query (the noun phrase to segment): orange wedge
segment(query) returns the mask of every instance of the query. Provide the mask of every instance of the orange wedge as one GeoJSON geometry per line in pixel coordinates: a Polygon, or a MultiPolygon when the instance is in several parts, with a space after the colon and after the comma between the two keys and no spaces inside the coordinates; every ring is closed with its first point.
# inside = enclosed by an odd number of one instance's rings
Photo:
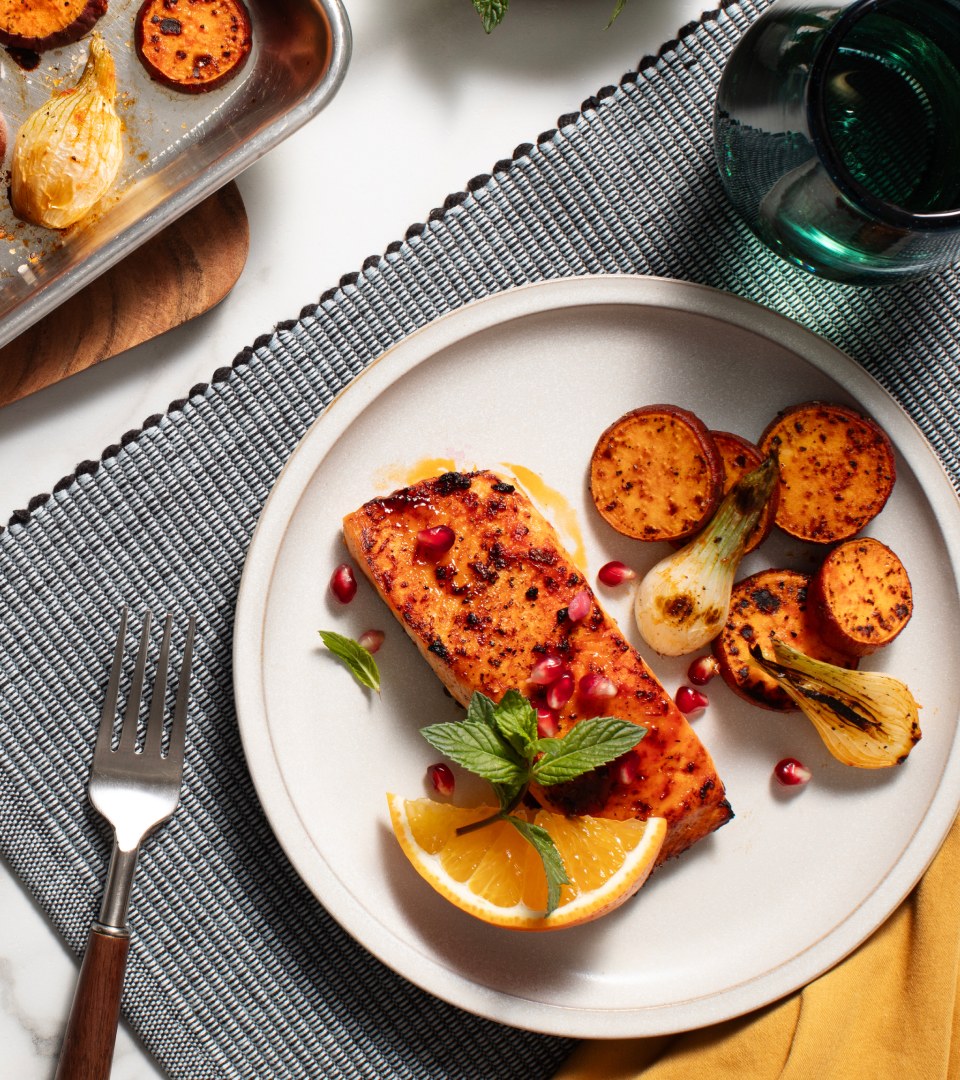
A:
{"type": "Polygon", "coordinates": [[[433,888],[460,909],[488,923],[506,928],[537,931],[558,929],[586,923],[616,908],[637,891],[651,872],[666,835],[666,821],[661,818],[622,821],[588,817],[567,817],[544,810],[530,811],[529,820],[549,832],[561,856],[569,883],[562,886],[559,906],[547,917],[547,880],[539,854],[511,823],[502,820],[458,836],[457,829],[495,814],[496,808],[488,806],[465,808],[426,799],[409,799],[387,794],[393,829],[402,849],[416,870],[433,888]]]}

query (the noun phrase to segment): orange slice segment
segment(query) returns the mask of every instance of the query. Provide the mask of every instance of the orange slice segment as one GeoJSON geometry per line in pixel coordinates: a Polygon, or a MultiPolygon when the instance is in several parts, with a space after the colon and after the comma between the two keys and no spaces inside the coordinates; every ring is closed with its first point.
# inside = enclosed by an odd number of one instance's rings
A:
{"type": "Polygon", "coordinates": [[[547,830],[559,850],[570,883],[562,886],[559,906],[547,917],[547,880],[539,854],[511,823],[502,820],[458,836],[457,829],[495,814],[496,808],[488,806],[465,808],[426,799],[408,799],[388,793],[391,822],[399,844],[416,870],[435,890],[460,909],[490,924],[513,929],[540,931],[568,927],[591,921],[619,906],[639,889],[653,868],[666,834],[666,821],[661,818],[621,820],[585,817],[566,817],[543,809],[530,813],[529,820],[547,830]]]}

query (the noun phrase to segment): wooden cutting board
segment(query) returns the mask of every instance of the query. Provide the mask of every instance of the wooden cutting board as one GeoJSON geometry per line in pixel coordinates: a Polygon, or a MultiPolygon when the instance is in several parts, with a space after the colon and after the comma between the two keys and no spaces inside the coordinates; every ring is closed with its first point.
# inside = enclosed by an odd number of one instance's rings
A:
{"type": "Polygon", "coordinates": [[[249,225],[238,187],[231,182],[166,228],[0,350],[0,406],[16,400],[178,326],[215,306],[234,286],[245,264],[249,246],[249,225]]]}

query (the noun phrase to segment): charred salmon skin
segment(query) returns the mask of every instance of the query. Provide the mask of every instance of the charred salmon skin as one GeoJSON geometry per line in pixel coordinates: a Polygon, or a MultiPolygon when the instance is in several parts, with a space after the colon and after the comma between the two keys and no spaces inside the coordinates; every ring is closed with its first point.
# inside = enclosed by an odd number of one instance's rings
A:
{"type": "Polygon", "coordinates": [[[669,829],[660,860],[676,855],[730,820],[732,812],[711,756],[643,660],[598,603],[552,527],[522,492],[491,472],[447,473],[370,501],[343,519],[347,548],[453,696],[465,706],[477,690],[498,701],[512,687],[536,701],[539,688],[527,681],[535,663],[547,654],[562,657],[577,682],[590,673],[606,675],[617,686],[617,694],[600,705],[574,694],[558,714],[561,735],[584,717],[611,714],[648,728],[630,761],[615,762],[568,783],[534,793],[545,804],[568,813],[621,818],[665,817],[669,829]],[[438,559],[417,544],[420,531],[444,525],[453,530],[454,544],[438,559]],[[574,623],[566,612],[573,597],[587,588],[592,602],[589,614],[574,623]]]}

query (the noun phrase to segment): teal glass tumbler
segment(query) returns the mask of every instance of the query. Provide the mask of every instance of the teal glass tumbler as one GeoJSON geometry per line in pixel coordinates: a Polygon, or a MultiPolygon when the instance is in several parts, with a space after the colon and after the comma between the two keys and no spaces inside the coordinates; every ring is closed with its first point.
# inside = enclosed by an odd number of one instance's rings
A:
{"type": "Polygon", "coordinates": [[[715,102],[714,135],[717,162],[727,195],[754,231],[771,249],[795,265],[822,277],[854,284],[895,283],[928,275],[960,260],[960,0],[776,0],[741,38],[724,70],[715,102]]]}

